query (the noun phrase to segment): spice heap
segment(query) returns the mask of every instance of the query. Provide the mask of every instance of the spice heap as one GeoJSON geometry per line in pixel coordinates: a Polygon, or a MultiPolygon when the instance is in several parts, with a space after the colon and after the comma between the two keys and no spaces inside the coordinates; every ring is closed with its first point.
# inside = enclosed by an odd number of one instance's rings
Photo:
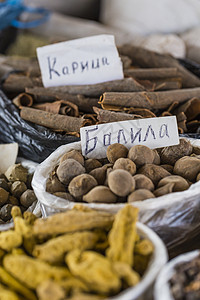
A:
{"type": "Polygon", "coordinates": [[[80,152],[76,150],[72,150],[64,154],[60,159],[59,165],[56,166],[47,181],[46,187],[46,191],[54,195],[70,201],[82,201],[90,203],[115,203],[140,201],[161,196],[169,193],[187,190],[191,184],[200,179],[200,162],[199,157],[200,151],[200,147],[193,147],[190,142],[185,139],[181,139],[179,145],[166,147],[154,150],[142,145],[132,146],[129,151],[123,144],[112,144],[107,149],[107,158],[103,159],[85,159],[80,152]]]}
{"type": "Polygon", "coordinates": [[[55,131],[72,135],[79,136],[81,127],[95,124],[142,118],[176,115],[178,123],[179,132],[197,132],[199,127],[200,103],[200,79],[183,67],[175,58],[157,53],[137,47],[126,45],[118,49],[122,59],[125,77],[123,80],[119,80],[90,85],[78,85],[43,88],[39,67],[36,59],[5,57],[0,57],[1,61],[0,70],[0,77],[10,72],[2,86],[4,92],[12,99],[14,104],[20,108],[20,114],[23,119],[50,128],[55,131]],[[12,70],[20,70],[21,72],[13,73],[12,70]]]}
{"type": "Polygon", "coordinates": [[[184,262],[179,264],[175,266],[175,272],[170,281],[171,291],[175,300],[196,300],[200,299],[200,255],[198,255],[198,256],[189,262],[184,262]]]}
{"type": "Polygon", "coordinates": [[[52,299],[56,300],[69,299],[73,300],[88,299],[94,300],[101,299],[116,295],[125,289],[136,285],[142,278],[153,252],[153,245],[148,239],[140,237],[137,232],[136,223],[139,210],[131,205],[127,205],[115,215],[78,206],[72,210],[52,216],[46,219],[37,219],[29,212],[25,212],[23,218],[18,207],[12,208],[12,214],[14,221],[14,229],[0,233],[0,255],[1,259],[0,274],[0,298],[18,300],[24,298],[30,300],[47,300],[52,299]]]}
{"type": "Polygon", "coordinates": [[[23,212],[29,208],[37,199],[33,191],[31,186],[31,182],[33,174],[28,174],[28,170],[20,164],[11,165],[5,173],[0,175],[0,224],[3,224],[8,221],[12,218],[11,213],[12,207],[16,205],[20,207],[21,211],[23,212]]]}

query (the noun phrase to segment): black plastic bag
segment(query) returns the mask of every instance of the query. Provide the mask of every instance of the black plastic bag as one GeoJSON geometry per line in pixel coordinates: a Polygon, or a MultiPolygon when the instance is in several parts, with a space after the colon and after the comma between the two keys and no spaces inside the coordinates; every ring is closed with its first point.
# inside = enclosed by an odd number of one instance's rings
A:
{"type": "Polygon", "coordinates": [[[25,121],[20,117],[18,108],[6,97],[4,93],[0,89],[0,143],[10,143],[15,142],[19,144],[19,155],[30,160],[40,163],[45,159],[58,147],[61,145],[81,140],[78,138],[73,136],[57,134],[58,133],[53,132],[42,126],[36,125],[25,121]]]}

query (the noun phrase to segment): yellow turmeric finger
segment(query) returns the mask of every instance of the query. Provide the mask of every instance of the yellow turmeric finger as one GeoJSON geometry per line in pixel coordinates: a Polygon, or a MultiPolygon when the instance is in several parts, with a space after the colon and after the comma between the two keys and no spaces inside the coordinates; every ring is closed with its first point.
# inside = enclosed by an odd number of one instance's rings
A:
{"type": "Polygon", "coordinates": [[[11,275],[31,289],[35,289],[42,282],[49,279],[52,279],[58,282],[63,279],[69,278],[71,275],[69,271],[68,271],[66,267],[60,267],[52,266],[40,260],[30,257],[26,255],[17,255],[9,254],[4,257],[3,262],[4,267],[11,275]]]}
{"type": "Polygon", "coordinates": [[[52,239],[43,244],[39,245],[36,245],[33,251],[33,256],[38,257],[38,258],[51,263],[58,263],[64,261],[64,255],[68,252],[75,249],[84,250],[89,249],[93,249],[98,239],[98,235],[93,232],[86,231],[82,232],[79,232],[68,234],[63,235],[52,239]]]}
{"type": "Polygon", "coordinates": [[[0,233],[0,248],[8,252],[12,250],[14,248],[19,247],[22,243],[22,238],[21,234],[18,233],[12,230],[8,230],[0,233]]]}
{"type": "Polygon", "coordinates": [[[152,242],[146,239],[144,239],[135,244],[135,247],[134,252],[138,254],[145,255],[151,255],[149,254],[153,253],[153,248],[154,250],[153,244],[151,243],[152,242]]]}
{"type": "Polygon", "coordinates": [[[16,293],[8,289],[1,284],[0,285],[0,299],[3,300],[20,300],[20,299],[16,293]]]}
{"type": "Polygon", "coordinates": [[[138,215],[138,209],[130,205],[125,205],[116,215],[111,229],[108,236],[109,245],[110,245],[106,252],[107,257],[112,261],[118,261],[122,262],[127,263],[131,266],[133,265],[133,255],[135,240],[137,235],[136,230],[136,223],[138,215]]]}
{"type": "Polygon", "coordinates": [[[28,300],[37,300],[37,299],[34,293],[27,288],[22,284],[14,278],[5,270],[1,267],[0,268],[0,281],[10,288],[16,292],[20,293],[22,295],[28,300]]]}
{"type": "Polygon", "coordinates": [[[65,260],[71,272],[74,276],[78,276],[81,279],[87,284],[91,291],[107,295],[105,294],[115,293],[119,291],[121,287],[121,282],[119,278],[113,269],[111,262],[107,258],[102,255],[92,251],[86,251],[82,252],[78,250],[73,250],[67,254],[65,260]]]}

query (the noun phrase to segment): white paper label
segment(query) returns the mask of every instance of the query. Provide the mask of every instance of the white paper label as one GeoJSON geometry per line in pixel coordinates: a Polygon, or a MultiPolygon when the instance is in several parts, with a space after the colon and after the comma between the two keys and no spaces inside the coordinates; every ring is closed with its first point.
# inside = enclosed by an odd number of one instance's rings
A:
{"type": "Polygon", "coordinates": [[[171,115],[170,117],[150,118],[117,122],[95,125],[84,127],[80,129],[82,151],[83,155],[89,158],[102,158],[106,157],[106,152],[107,148],[110,144],[119,143],[125,145],[129,149],[134,145],[144,145],[150,148],[157,148],[179,144],[179,138],[176,117],[171,115]]]}
{"type": "Polygon", "coordinates": [[[115,45],[114,36],[110,35],[98,35],[59,43],[37,48],[37,53],[44,87],[68,85],[77,85],[94,84],[114,80],[120,80],[124,78],[122,63],[115,45]]]}

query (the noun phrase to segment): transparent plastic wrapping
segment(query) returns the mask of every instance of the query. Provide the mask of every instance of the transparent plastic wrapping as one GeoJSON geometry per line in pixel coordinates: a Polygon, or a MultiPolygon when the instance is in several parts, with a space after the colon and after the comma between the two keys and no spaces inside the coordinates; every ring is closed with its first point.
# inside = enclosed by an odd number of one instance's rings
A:
{"type": "MultiPolygon", "coordinates": [[[[19,157],[18,156],[16,163],[21,163],[22,165],[23,166],[28,169],[28,171],[31,175],[35,171],[38,164],[32,161],[19,157]]],[[[42,216],[41,215],[41,210],[39,201],[35,201],[27,210],[32,212],[38,217],[42,216]]],[[[0,232],[3,231],[7,230],[13,227],[14,226],[13,221],[9,221],[9,222],[0,225],[0,232]]]]}
{"type": "Polygon", "coordinates": [[[189,252],[185,254],[180,255],[173,259],[163,267],[156,280],[154,288],[154,299],[157,300],[161,300],[159,299],[166,300],[174,300],[174,298],[170,290],[169,280],[171,279],[175,271],[175,266],[182,263],[189,262],[200,254],[200,253],[199,249],[195,251],[189,252]]]}
{"type": "MultiPolygon", "coordinates": [[[[134,202],[134,206],[138,207],[140,211],[139,220],[154,230],[164,241],[169,251],[173,252],[173,249],[184,243],[187,239],[192,238],[197,235],[200,231],[200,181],[191,185],[189,189],[183,192],[177,192],[152,199],[149,199],[141,202],[134,202]]],[[[55,151],[43,162],[37,168],[33,178],[32,185],[36,195],[41,204],[41,208],[43,216],[47,216],[73,207],[75,203],[55,196],[46,192],[46,182],[49,175],[54,168],[59,162],[61,156],[66,152],[73,149],[81,150],[81,145],[79,141],[71,144],[64,145],[60,147],[55,151]]],[[[114,213],[120,209],[125,204],[97,204],[93,203],[91,204],[82,204],[92,208],[104,210],[108,210],[114,213]]],[[[200,140],[196,140],[190,139],[192,144],[200,146],[200,140]]]]}

